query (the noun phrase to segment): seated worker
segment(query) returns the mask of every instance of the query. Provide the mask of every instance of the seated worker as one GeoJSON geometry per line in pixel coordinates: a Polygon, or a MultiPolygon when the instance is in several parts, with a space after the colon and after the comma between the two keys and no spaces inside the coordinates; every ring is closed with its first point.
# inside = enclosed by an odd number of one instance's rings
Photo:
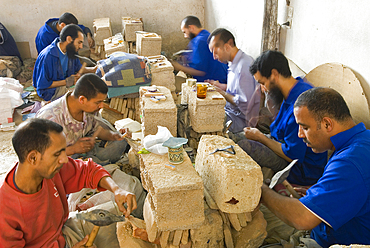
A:
{"type": "MultiPolygon", "coordinates": [[[[69,216],[67,194],[79,191],[83,188],[89,188],[103,190],[108,190],[114,193],[116,202],[120,210],[128,217],[132,210],[136,208],[136,198],[134,194],[119,188],[105,169],[91,160],[85,161],[68,158],[66,154],[66,141],[62,126],[49,120],[33,118],[19,125],[12,139],[13,146],[19,160],[15,165],[0,182],[0,223],[2,231],[0,233],[0,242],[2,247],[65,247],[66,241],[62,233],[62,229],[69,216]],[[122,204],[127,203],[127,210],[122,204]]],[[[83,247],[87,241],[88,234],[80,242],[73,244],[73,248],[83,247]]],[[[84,228],[80,231],[84,233],[84,228]]]]}
{"type": "Polygon", "coordinates": [[[298,229],[311,230],[311,238],[324,248],[336,244],[344,245],[357,244],[370,245],[370,168],[368,164],[370,157],[370,131],[366,129],[363,123],[355,124],[346,103],[341,95],[333,89],[327,88],[313,88],[301,94],[294,105],[294,113],[296,121],[299,125],[299,137],[303,139],[309,148],[316,153],[329,150],[333,151],[322,176],[315,185],[308,189],[305,196],[299,199],[282,196],[271,190],[266,185],[262,185],[262,203],[286,223],[298,229]]]}
{"type": "MultiPolygon", "coordinates": [[[[52,101],[64,95],[67,91],[67,87],[74,85],[75,81],[80,75],[77,75],[82,66],[79,60],[74,56],[77,54],[78,50],[82,48],[83,38],[83,32],[76,24],[69,24],[63,28],[60,34],[60,38],[57,38],[40,53],[37,58],[36,61],[33,74],[33,84],[36,89],[39,96],[46,101],[52,101]]],[[[82,73],[95,72],[97,68],[95,67],[84,67],[82,73]]]]}
{"type": "Polygon", "coordinates": [[[16,43],[14,39],[10,33],[0,21],[0,56],[17,56],[20,60],[22,63],[22,59],[18,49],[16,43]]]}
{"type": "Polygon", "coordinates": [[[303,92],[313,87],[299,77],[295,78],[291,76],[291,72],[286,58],[281,52],[275,51],[266,51],[257,58],[250,68],[250,72],[254,77],[268,92],[276,102],[282,102],[281,106],[276,118],[270,126],[271,134],[270,139],[256,128],[245,127],[244,134],[246,138],[238,142],[241,148],[245,151],[262,167],[266,167],[270,168],[275,172],[282,170],[294,159],[298,159],[298,161],[292,168],[287,179],[291,183],[304,186],[313,185],[322,175],[327,159],[327,153],[314,153],[311,149],[307,147],[302,139],[298,137],[298,125],[295,121],[293,111],[293,105],[298,96],[303,92]]]}
{"type": "MultiPolygon", "coordinates": [[[[78,24],[78,20],[73,14],[66,12],[59,18],[53,18],[46,21],[44,25],[40,28],[38,32],[35,40],[37,52],[41,53],[42,50],[53,42],[55,38],[59,37],[61,31],[66,25],[71,24],[78,24]]],[[[89,43],[90,48],[94,46],[94,41],[92,37],[92,34],[89,28],[82,25],[77,25],[82,29],[88,40],[88,45],[89,43]]]]}
{"type": "Polygon", "coordinates": [[[198,18],[194,16],[188,16],[184,18],[181,24],[181,29],[184,34],[184,37],[190,39],[188,47],[192,52],[187,59],[189,62],[189,66],[183,65],[173,61],[172,64],[175,70],[182,71],[193,76],[197,81],[202,82],[208,79],[211,80],[217,80],[221,83],[226,83],[227,79],[227,65],[224,64],[214,59],[208,47],[207,40],[210,34],[207,30],[203,29],[200,22],[198,18]]]}
{"type": "Polygon", "coordinates": [[[246,54],[241,50],[236,47],[234,35],[231,32],[222,28],[220,28],[213,31],[209,37],[209,48],[212,53],[214,58],[223,63],[228,63],[229,68],[228,71],[227,85],[214,81],[209,81],[216,89],[227,101],[225,108],[225,112],[227,117],[227,121],[232,120],[232,123],[229,129],[232,133],[242,132],[244,127],[249,126],[255,127],[257,123],[259,112],[261,95],[260,90],[257,91],[254,97],[252,97],[256,89],[258,84],[249,71],[249,67],[254,61],[252,57],[246,54]],[[226,85],[226,89],[221,89],[226,85]]]}
{"type": "MultiPolygon", "coordinates": [[[[89,137],[97,130],[101,123],[96,119],[101,117],[98,111],[102,108],[103,102],[107,96],[108,88],[104,81],[95,74],[90,73],[82,76],[77,82],[74,91],[66,94],[57,100],[50,103],[41,108],[36,114],[36,118],[49,119],[63,126],[67,142],[66,154],[74,158],[83,157],[81,156],[92,158],[96,162],[104,165],[110,163],[114,163],[119,160],[121,156],[127,147],[127,143],[122,137],[120,133],[114,132],[107,129],[102,129],[97,136],[100,139],[109,141],[104,148],[99,146],[94,137],[89,137]]],[[[123,133],[128,132],[125,128],[119,131],[123,133]]]]}

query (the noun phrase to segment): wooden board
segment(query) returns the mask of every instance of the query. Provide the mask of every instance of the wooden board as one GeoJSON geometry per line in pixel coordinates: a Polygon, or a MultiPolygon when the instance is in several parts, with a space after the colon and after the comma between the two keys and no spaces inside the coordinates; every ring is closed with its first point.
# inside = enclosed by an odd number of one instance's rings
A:
{"type": "Polygon", "coordinates": [[[363,122],[368,130],[370,127],[370,115],[368,99],[362,86],[359,80],[351,69],[341,64],[337,63],[328,63],[319,66],[314,69],[307,74],[305,78],[315,86],[329,87],[334,89],[342,95],[346,102],[350,110],[351,114],[353,118],[356,123],[363,122]]]}

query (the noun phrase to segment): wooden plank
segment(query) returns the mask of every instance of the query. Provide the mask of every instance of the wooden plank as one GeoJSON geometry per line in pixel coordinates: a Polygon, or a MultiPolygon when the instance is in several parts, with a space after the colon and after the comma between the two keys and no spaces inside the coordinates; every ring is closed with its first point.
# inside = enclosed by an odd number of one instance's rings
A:
{"type": "Polygon", "coordinates": [[[123,102],[122,106],[121,113],[124,114],[124,112],[127,107],[127,99],[124,99],[123,102]]]}
{"type": "Polygon", "coordinates": [[[133,119],[133,110],[131,109],[129,109],[128,118],[133,119]]]}
{"type": "Polygon", "coordinates": [[[115,105],[114,104],[114,109],[116,109],[117,110],[119,102],[119,100],[120,99],[116,98],[115,105]]]}
{"type": "Polygon", "coordinates": [[[128,98],[127,108],[128,107],[130,110],[132,107],[132,98],[128,98]]]}
{"type": "Polygon", "coordinates": [[[123,99],[121,98],[119,98],[118,101],[119,101],[117,109],[117,111],[121,112],[123,103],[123,99]]]}
{"type": "Polygon", "coordinates": [[[116,100],[116,98],[111,98],[109,106],[111,108],[113,108],[116,100]]]}
{"type": "Polygon", "coordinates": [[[127,107],[125,110],[125,113],[123,115],[124,117],[122,118],[128,118],[128,114],[129,110],[127,107]]]}

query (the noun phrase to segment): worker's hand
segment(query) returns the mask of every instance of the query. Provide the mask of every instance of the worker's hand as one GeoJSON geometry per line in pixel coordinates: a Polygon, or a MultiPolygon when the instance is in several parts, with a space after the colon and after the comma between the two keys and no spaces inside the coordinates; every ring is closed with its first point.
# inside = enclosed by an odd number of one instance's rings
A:
{"type": "Polygon", "coordinates": [[[76,81],[75,76],[77,75],[72,75],[70,76],[65,79],[66,83],[66,87],[68,88],[74,85],[76,81]]]}
{"type": "Polygon", "coordinates": [[[307,187],[294,187],[294,190],[302,197],[304,197],[306,195],[307,187]]]}
{"type": "Polygon", "coordinates": [[[219,87],[220,89],[220,84],[218,80],[212,80],[206,79],[208,80],[204,80],[204,82],[207,82],[213,86],[219,87]]]}
{"type": "Polygon", "coordinates": [[[90,48],[94,47],[95,43],[94,39],[92,37],[91,33],[88,33],[87,36],[88,43],[90,48]]]}
{"type": "Polygon", "coordinates": [[[128,192],[120,188],[119,188],[114,191],[115,199],[120,211],[127,217],[129,217],[132,211],[136,209],[137,207],[136,197],[135,194],[128,192]],[[127,210],[124,206],[124,203],[127,203],[127,210]]]}
{"type": "Polygon", "coordinates": [[[116,132],[112,134],[113,136],[113,140],[117,140],[118,141],[122,140],[127,137],[130,138],[132,137],[132,133],[130,132],[129,132],[128,128],[124,128],[119,130],[119,133],[116,133],[116,132]]]}
{"type": "Polygon", "coordinates": [[[179,71],[182,69],[182,65],[179,63],[175,61],[169,61],[171,62],[173,67],[174,67],[174,70],[179,71]]]}
{"type": "MultiPolygon", "coordinates": [[[[84,245],[87,243],[89,236],[90,235],[86,235],[81,241],[75,244],[72,248],[83,248],[87,247],[84,245]]],[[[94,245],[90,247],[96,248],[96,246],[94,245]]]]}
{"type": "Polygon", "coordinates": [[[95,140],[91,137],[82,137],[84,138],[80,138],[76,143],[72,145],[74,153],[74,154],[79,153],[84,153],[88,152],[93,149],[93,148],[95,144],[95,140]]]}
{"type": "Polygon", "coordinates": [[[256,128],[245,127],[244,129],[244,133],[246,138],[251,140],[260,141],[261,139],[261,138],[265,135],[256,128]]]}

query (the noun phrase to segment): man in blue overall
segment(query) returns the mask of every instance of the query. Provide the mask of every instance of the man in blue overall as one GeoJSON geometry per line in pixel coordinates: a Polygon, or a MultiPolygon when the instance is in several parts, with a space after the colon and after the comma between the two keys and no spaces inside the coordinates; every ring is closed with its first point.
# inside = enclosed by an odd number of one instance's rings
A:
{"type": "Polygon", "coordinates": [[[309,148],[305,144],[302,139],[298,137],[298,125],[295,121],[293,111],[293,105],[298,96],[303,92],[313,87],[298,76],[297,78],[292,77],[288,62],[286,58],[281,52],[275,51],[266,51],[259,56],[250,67],[250,71],[260,85],[265,88],[271,96],[276,102],[282,104],[274,121],[270,126],[271,138],[266,136],[256,128],[245,127],[244,134],[246,138],[238,142],[239,146],[251,156],[260,166],[270,168],[275,172],[282,170],[294,159],[298,159],[298,161],[292,168],[287,179],[291,183],[299,185],[306,186],[315,184],[322,175],[327,159],[327,153],[315,153],[309,148]]]}
{"type": "MultiPolygon", "coordinates": [[[[46,47],[52,43],[55,39],[55,38],[59,37],[61,31],[66,25],[71,24],[78,24],[78,20],[73,14],[66,12],[59,18],[53,18],[46,21],[44,25],[40,28],[38,32],[35,40],[36,48],[39,53],[46,47]]],[[[92,34],[89,28],[82,25],[77,25],[82,29],[88,40],[89,46],[92,47],[94,46],[94,41],[92,37],[92,34]]]]}
{"type": "Polygon", "coordinates": [[[307,230],[312,229],[311,236],[318,244],[325,248],[335,244],[347,245],[354,244],[370,245],[370,168],[369,164],[370,156],[370,131],[366,129],[363,123],[356,125],[351,116],[349,109],[342,96],[334,90],[329,88],[313,88],[301,94],[294,104],[294,113],[296,121],[299,125],[298,136],[303,139],[309,148],[316,153],[332,150],[333,153],[325,167],[324,173],[317,183],[307,190],[304,197],[297,199],[283,196],[270,189],[264,184],[262,188],[262,197],[261,202],[266,206],[278,217],[288,224],[298,229],[307,230]]]}
{"type": "Polygon", "coordinates": [[[78,50],[82,48],[84,38],[82,29],[74,24],[69,24],[63,28],[60,34],[60,38],[56,38],[51,44],[41,51],[36,61],[33,76],[33,83],[39,96],[46,101],[52,101],[62,96],[67,92],[67,88],[75,84],[80,75],[79,74],[89,73],[93,73],[96,71],[96,67],[91,68],[89,67],[84,68],[80,73],[79,72],[82,66],[79,60],[74,56],[77,54],[78,50]]]}
{"type": "Polygon", "coordinates": [[[207,30],[203,29],[201,24],[198,18],[194,16],[188,16],[184,18],[181,24],[181,29],[184,34],[184,37],[190,39],[188,47],[192,51],[188,57],[189,65],[182,65],[177,62],[172,62],[175,70],[182,71],[193,76],[197,81],[202,82],[206,80],[217,80],[221,83],[225,84],[227,80],[227,65],[220,62],[214,59],[212,54],[209,50],[207,40],[210,34],[207,30]]]}

